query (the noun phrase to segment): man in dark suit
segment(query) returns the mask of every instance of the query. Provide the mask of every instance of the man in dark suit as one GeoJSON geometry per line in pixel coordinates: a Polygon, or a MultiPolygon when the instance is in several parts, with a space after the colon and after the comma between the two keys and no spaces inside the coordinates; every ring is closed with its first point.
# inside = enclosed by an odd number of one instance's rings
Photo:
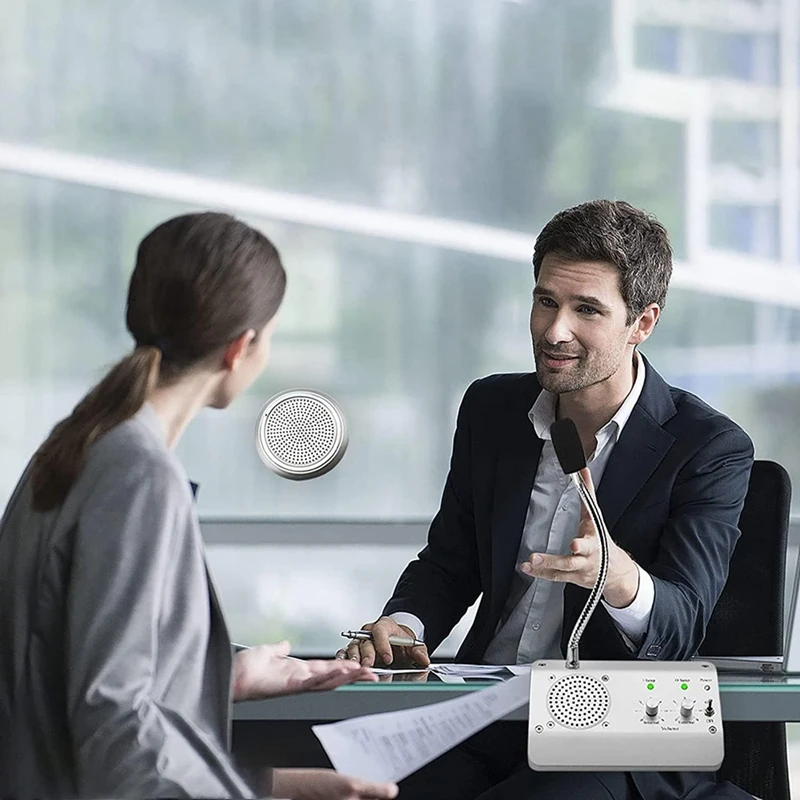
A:
{"type": "MultiPolygon", "coordinates": [[[[439,510],[430,528],[427,546],[405,570],[380,619],[368,625],[375,642],[352,643],[338,656],[398,665],[424,663],[476,599],[482,596],[475,619],[455,661],[505,664],[564,657],[567,639],[597,577],[599,562],[597,531],[582,511],[575,487],[559,468],[548,429],[556,418],[570,417],[576,424],[612,539],[609,568],[603,599],[583,634],[581,654],[586,659],[687,659],[696,653],[726,579],[753,458],[752,442],[736,424],[692,395],[667,385],[637,349],[652,333],[665,303],[673,259],[666,231],[657,220],[624,202],[592,201],[556,214],[537,239],[533,256],[535,283],[530,323],[536,374],[496,375],[475,382],[467,389],[458,416],[450,468],[439,510]],[[426,647],[391,648],[389,634],[423,637],[426,647]]],[[[551,798],[650,798],[749,797],[731,784],[715,785],[710,773],[538,773],[527,768],[525,726],[493,725],[402,782],[400,797],[445,800],[551,798]]]]}

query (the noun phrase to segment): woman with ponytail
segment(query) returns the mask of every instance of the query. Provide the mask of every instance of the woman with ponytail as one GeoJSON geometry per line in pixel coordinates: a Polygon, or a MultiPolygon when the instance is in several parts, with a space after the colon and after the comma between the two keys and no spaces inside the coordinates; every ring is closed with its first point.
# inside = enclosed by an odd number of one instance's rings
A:
{"type": "Polygon", "coordinates": [[[287,282],[276,248],[260,232],[225,214],[204,213],[179,216],[158,226],[141,242],[129,287],[126,322],[136,345],[54,429],[33,457],[14,492],[0,524],[0,795],[21,800],[32,798],[252,797],[273,792],[281,798],[325,800],[395,797],[396,786],[363,782],[325,770],[244,770],[229,754],[230,701],[327,688],[373,676],[354,662],[290,660],[287,645],[263,645],[233,655],[225,623],[207,572],[201,536],[189,481],[173,449],[185,427],[203,407],[226,408],[266,366],[275,319],[287,282]]]}

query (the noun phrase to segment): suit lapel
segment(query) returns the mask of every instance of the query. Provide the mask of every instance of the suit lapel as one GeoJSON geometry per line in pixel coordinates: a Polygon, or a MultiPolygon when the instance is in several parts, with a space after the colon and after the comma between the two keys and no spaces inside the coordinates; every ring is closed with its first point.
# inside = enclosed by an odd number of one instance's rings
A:
{"type": "Polygon", "coordinates": [[[219,690],[215,693],[217,698],[216,709],[221,726],[227,731],[228,743],[229,748],[231,741],[231,725],[230,704],[232,700],[232,683],[231,679],[233,655],[228,630],[211,574],[206,563],[206,573],[209,596],[210,618],[210,645],[211,657],[216,660],[217,672],[220,681],[219,690]]]}
{"type": "MultiPolygon", "coordinates": [[[[220,683],[218,691],[210,694],[208,702],[214,704],[221,728],[226,730],[228,748],[230,749],[232,733],[230,707],[232,700],[232,671],[233,653],[226,622],[210,571],[204,557],[204,560],[209,600],[209,653],[207,657],[215,659],[220,683]]],[[[196,501],[199,484],[190,480],[189,484],[193,499],[196,501]]]]}
{"type": "Polygon", "coordinates": [[[641,395],[614,448],[597,491],[597,495],[608,529],[612,532],[616,523],[641,490],[663,459],[674,442],[674,437],[661,426],[676,413],[669,386],[642,355],[646,365],[645,382],[641,395]]]}
{"type": "Polygon", "coordinates": [[[674,438],[656,423],[637,405],[625,426],[607,464],[597,492],[597,497],[609,531],[613,531],[615,524],[641,490],[660,463],[674,442],[674,438]]]}
{"type": "Polygon", "coordinates": [[[509,592],[517,557],[536,472],[543,445],[542,440],[537,437],[532,425],[526,416],[519,430],[515,431],[513,445],[503,451],[497,467],[495,502],[492,517],[492,535],[491,542],[492,564],[493,608],[498,613],[503,607],[509,592]]]}

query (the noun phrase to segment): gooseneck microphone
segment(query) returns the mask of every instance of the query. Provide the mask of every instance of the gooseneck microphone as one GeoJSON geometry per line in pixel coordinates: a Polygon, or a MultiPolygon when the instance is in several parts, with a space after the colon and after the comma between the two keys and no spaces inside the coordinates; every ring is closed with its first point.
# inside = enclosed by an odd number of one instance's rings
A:
{"type": "Polygon", "coordinates": [[[551,435],[556,455],[564,472],[570,476],[598,532],[600,547],[600,566],[595,584],[570,636],[566,660],[538,660],[531,663],[528,741],[528,762],[532,769],[549,771],[718,770],[724,756],[724,741],[719,713],[719,688],[714,665],[705,661],[671,662],[636,658],[633,652],[625,660],[586,660],[579,664],[578,650],[581,636],[601,597],[608,576],[610,536],[599,506],[578,472],[587,464],[575,423],[567,417],[552,424],[551,435]]]}
{"type": "Polygon", "coordinates": [[[586,467],[586,460],[581,440],[574,422],[569,418],[563,418],[553,423],[550,429],[553,446],[560,465],[565,474],[570,476],[578,491],[580,498],[587,509],[598,532],[601,560],[596,581],[588,599],[573,629],[568,644],[566,666],[570,669],[577,669],[579,665],[579,642],[585,628],[602,596],[607,578],[609,565],[609,534],[600,509],[579,471],[586,467]]]}

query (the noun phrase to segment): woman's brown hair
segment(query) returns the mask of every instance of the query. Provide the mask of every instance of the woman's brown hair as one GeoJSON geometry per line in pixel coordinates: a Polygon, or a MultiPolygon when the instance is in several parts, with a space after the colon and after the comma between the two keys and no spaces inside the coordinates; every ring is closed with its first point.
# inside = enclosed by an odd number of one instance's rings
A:
{"type": "Polygon", "coordinates": [[[89,447],[99,437],[137,413],[159,381],[165,384],[248,330],[261,331],[278,310],[285,291],[286,278],[277,249],[263,234],[229,215],[210,212],[178,216],[159,225],[141,241],[128,291],[126,325],[137,345],[77,405],[70,416],[58,423],[34,456],[32,471],[33,507],[46,512],[63,502],[83,468],[89,447]]]}

